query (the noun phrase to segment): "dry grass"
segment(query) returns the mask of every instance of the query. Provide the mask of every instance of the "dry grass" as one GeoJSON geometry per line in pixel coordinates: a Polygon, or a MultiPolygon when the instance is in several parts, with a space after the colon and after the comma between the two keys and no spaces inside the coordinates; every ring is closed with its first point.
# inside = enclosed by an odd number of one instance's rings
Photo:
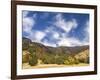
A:
{"type": "Polygon", "coordinates": [[[52,64],[39,64],[35,66],[31,66],[27,63],[23,63],[22,68],[23,69],[30,69],[43,68],[52,68],[57,67],[55,68],[64,67],[78,67],[85,66],[89,66],[89,64],[82,63],[78,64],[70,65],[64,65],[52,64]]]}

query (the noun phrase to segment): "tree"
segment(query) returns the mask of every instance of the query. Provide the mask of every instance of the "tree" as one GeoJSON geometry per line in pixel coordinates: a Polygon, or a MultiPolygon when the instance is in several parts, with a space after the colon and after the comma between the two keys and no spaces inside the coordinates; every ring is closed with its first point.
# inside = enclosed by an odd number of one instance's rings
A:
{"type": "Polygon", "coordinates": [[[31,54],[36,53],[36,50],[34,46],[30,46],[28,49],[28,50],[31,54]]]}
{"type": "Polygon", "coordinates": [[[58,57],[57,59],[56,57],[55,63],[58,64],[64,64],[64,59],[62,57],[58,57]]]}
{"type": "Polygon", "coordinates": [[[30,46],[28,49],[29,53],[30,51],[29,60],[29,65],[34,66],[38,63],[38,57],[36,55],[36,48],[35,50],[34,46],[30,46]]]}
{"type": "Polygon", "coordinates": [[[51,55],[48,53],[46,53],[42,58],[42,62],[45,64],[54,64],[55,63],[55,59],[53,55],[51,55]]]}
{"type": "Polygon", "coordinates": [[[36,55],[36,54],[31,53],[29,57],[29,65],[34,66],[38,63],[38,59],[36,55]]]}

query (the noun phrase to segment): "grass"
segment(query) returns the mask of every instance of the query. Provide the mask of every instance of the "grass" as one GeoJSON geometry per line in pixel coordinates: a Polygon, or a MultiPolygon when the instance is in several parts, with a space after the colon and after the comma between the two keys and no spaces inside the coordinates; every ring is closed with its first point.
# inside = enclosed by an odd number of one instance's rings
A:
{"type": "Polygon", "coordinates": [[[38,64],[35,66],[31,66],[27,63],[23,63],[22,65],[22,69],[30,69],[43,68],[52,68],[57,67],[55,68],[64,67],[78,67],[85,66],[89,66],[89,64],[83,63],[76,64],[70,65],[64,65],[52,64],[38,64]]]}

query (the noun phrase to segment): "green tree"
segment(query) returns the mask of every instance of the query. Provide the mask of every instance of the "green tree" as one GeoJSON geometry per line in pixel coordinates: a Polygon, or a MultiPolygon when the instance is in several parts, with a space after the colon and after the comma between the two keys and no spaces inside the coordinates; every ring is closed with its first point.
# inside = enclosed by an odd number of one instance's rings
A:
{"type": "Polygon", "coordinates": [[[36,54],[31,53],[29,57],[29,65],[34,66],[38,63],[38,59],[36,55],[36,54]]]}
{"type": "Polygon", "coordinates": [[[64,64],[64,59],[62,57],[58,57],[57,59],[56,57],[55,63],[58,64],[64,64]]]}
{"type": "Polygon", "coordinates": [[[36,52],[36,48],[34,46],[30,46],[28,49],[29,53],[30,51],[29,60],[29,65],[34,66],[38,64],[38,58],[36,52]]]}
{"type": "Polygon", "coordinates": [[[36,51],[35,47],[31,46],[28,48],[28,50],[31,54],[36,53],[36,51]]]}
{"type": "Polygon", "coordinates": [[[55,60],[53,59],[55,59],[53,55],[50,55],[49,53],[45,53],[47,54],[42,57],[42,62],[45,64],[54,64],[55,62],[55,60]]]}

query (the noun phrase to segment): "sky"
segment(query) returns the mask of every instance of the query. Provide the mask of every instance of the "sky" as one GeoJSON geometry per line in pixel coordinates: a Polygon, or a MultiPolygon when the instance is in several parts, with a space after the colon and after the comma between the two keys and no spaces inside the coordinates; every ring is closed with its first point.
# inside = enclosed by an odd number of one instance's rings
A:
{"type": "Polygon", "coordinates": [[[24,37],[28,38],[33,42],[37,42],[43,44],[47,46],[55,47],[62,46],[78,46],[89,45],[89,14],[81,13],[70,13],[64,12],[66,13],[58,12],[46,12],[32,11],[28,11],[24,10],[23,12],[22,10],[22,37],[24,37]]]}

